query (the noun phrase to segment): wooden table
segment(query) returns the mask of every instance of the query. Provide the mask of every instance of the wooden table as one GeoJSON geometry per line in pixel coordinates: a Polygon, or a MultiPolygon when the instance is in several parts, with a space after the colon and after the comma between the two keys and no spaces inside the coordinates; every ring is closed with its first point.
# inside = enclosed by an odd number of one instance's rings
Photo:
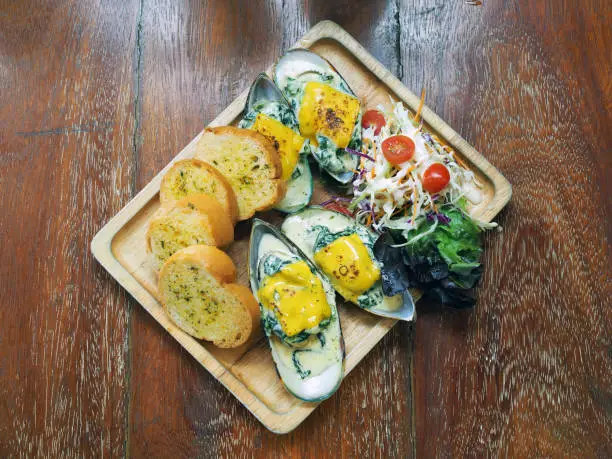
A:
{"type": "Polygon", "coordinates": [[[384,456],[612,456],[612,417],[612,199],[612,9],[609,0],[585,0],[578,2],[484,0],[482,7],[468,6],[461,0],[357,1],[192,1],[76,1],[53,4],[1,0],[0,17],[0,455],[66,456],[338,456],[355,457],[384,456]],[[504,231],[487,233],[484,277],[475,310],[458,312],[420,303],[416,325],[398,325],[346,380],[340,390],[293,433],[281,437],[268,432],[93,261],[88,246],[93,235],[271,61],[320,19],[332,19],[342,25],[416,93],[427,88],[427,104],[498,167],[515,187],[512,201],[498,219],[504,231]]]}

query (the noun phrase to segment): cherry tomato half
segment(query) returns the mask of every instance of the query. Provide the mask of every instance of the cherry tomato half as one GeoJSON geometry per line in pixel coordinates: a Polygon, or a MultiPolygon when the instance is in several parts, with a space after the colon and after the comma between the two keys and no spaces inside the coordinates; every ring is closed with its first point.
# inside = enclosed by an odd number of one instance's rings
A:
{"type": "Polygon", "coordinates": [[[396,135],[385,139],[382,143],[382,150],[385,157],[391,164],[398,165],[407,161],[413,157],[415,149],[415,144],[409,137],[402,135],[396,135]]]}
{"type": "Polygon", "coordinates": [[[425,190],[430,193],[437,193],[446,187],[450,180],[450,174],[446,166],[440,163],[434,163],[427,168],[423,174],[422,179],[422,185],[425,190]]]}
{"type": "Polygon", "coordinates": [[[375,127],[374,132],[375,136],[379,134],[382,128],[382,127],[386,125],[386,121],[383,114],[377,110],[372,109],[365,112],[362,118],[362,126],[364,129],[373,126],[375,127]]]}
{"type": "Polygon", "coordinates": [[[331,202],[326,204],[323,206],[327,209],[336,211],[344,214],[350,217],[353,217],[353,215],[348,208],[347,208],[340,204],[336,202],[331,202]]]}

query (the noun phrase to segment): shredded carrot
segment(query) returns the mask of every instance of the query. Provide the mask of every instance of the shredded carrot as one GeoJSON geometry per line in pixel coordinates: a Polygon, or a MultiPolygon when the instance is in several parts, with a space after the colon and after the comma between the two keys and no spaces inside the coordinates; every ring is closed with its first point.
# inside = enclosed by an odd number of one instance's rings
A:
{"type": "Polygon", "coordinates": [[[413,207],[413,213],[412,217],[413,223],[416,219],[417,209],[416,203],[418,202],[418,191],[416,187],[414,190],[414,194],[415,198],[412,205],[413,207]]]}
{"type": "Polygon", "coordinates": [[[410,174],[415,168],[416,170],[416,165],[411,165],[406,172],[406,174],[398,180],[397,185],[399,186],[406,182],[407,182],[408,179],[411,178],[410,174]]]}
{"type": "Polygon", "coordinates": [[[453,155],[453,158],[457,164],[461,166],[462,168],[467,169],[468,169],[467,165],[458,157],[455,155],[453,155]]]}
{"type": "Polygon", "coordinates": [[[424,103],[426,92],[425,88],[422,89],[421,97],[417,111],[415,115],[414,121],[418,123],[424,103]]]}

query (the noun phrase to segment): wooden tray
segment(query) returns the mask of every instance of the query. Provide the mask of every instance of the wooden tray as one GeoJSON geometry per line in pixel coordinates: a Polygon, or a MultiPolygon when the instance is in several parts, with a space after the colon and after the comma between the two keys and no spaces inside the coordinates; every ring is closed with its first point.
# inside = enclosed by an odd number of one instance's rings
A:
{"type": "MultiPolygon", "coordinates": [[[[170,163],[125,207],[101,229],[92,241],[91,248],[94,256],[109,272],[177,341],[229,390],[270,430],[277,433],[286,433],[295,428],[316,408],[317,404],[302,402],[287,393],[278,377],[265,339],[261,332],[239,349],[223,350],[189,336],[176,327],[167,317],[157,299],[156,277],[145,251],[145,232],[149,220],[159,206],[158,195],[161,180],[170,163]]],[[[325,21],[316,24],[295,46],[309,48],[329,60],[346,80],[362,101],[365,108],[372,108],[380,104],[389,105],[389,95],[395,100],[401,100],[415,112],[420,99],[411,92],[344,30],[333,22],[325,21]]],[[[425,107],[422,116],[429,129],[452,147],[484,183],[484,199],[471,213],[488,222],[505,206],[511,195],[511,187],[507,180],[481,155],[435,114],[425,107]]],[[[339,308],[346,347],[346,371],[347,375],[393,326],[396,321],[371,315],[353,306],[345,306],[340,300],[339,308]]],[[[238,267],[238,282],[248,286],[246,262],[250,222],[242,222],[236,226],[235,241],[227,250],[238,267]]],[[[210,126],[235,124],[244,106],[247,94],[246,90],[212,122],[210,126]]],[[[193,156],[199,134],[172,161],[193,156]]],[[[315,178],[317,184],[312,203],[321,203],[328,195],[315,178]]],[[[283,217],[275,211],[258,215],[278,226],[283,217]]]]}

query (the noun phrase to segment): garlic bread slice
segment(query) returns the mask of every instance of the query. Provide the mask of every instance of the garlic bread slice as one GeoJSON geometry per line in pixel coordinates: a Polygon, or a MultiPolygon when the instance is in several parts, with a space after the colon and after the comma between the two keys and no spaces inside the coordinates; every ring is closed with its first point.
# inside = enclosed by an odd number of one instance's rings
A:
{"type": "Polygon", "coordinates": [[[238,209],[235,195],[230,184],[224,176],[210,164],[196,159],[187,159],[175,162],[163,178],[160,187],[160,202],[165,206],[194,194],[206,194],[216,199],[234,223],[236,221],[238,209]]]}
{"type": "Polygon", "coordinates": [[[198,245],[182,249],[169,258],[160,271],[158,287],[161,302],[172,321],[185,332],[197,338],[213,342],[216,346],[224,348],[233,348],[245,343],[251,334],[256,320],[254,313],[256,302],[247,288],[230,283],[235,280],[236,269],[228,255],[214,247],[198,245]]]}
{"type": "Polygon", "coordinates": [[[194,194],[160,209],[151,221],[146,235],[147,249],[153,256],[156,269],[159,269],[164,262],[177,251],[185,247],[201,244],[215,246],[224,246],[232,242],[234,232],[233,223],[230,217],[216,199],[206,194],[194,194]]]}
{"type": "Polygon", "coordinates": [[[282,168],[279,153],[272,143],[260,133],[247,129],[243,129],[230,126],[207,128],[199,140],[195,157],[212,165],[223,174],[230,184],[236,197],[238,206],[238,220],[245,220],[253,216],[255,212],[270,209],[280,202],[286,193],[286,182],[281,179],[282,168]]]}

